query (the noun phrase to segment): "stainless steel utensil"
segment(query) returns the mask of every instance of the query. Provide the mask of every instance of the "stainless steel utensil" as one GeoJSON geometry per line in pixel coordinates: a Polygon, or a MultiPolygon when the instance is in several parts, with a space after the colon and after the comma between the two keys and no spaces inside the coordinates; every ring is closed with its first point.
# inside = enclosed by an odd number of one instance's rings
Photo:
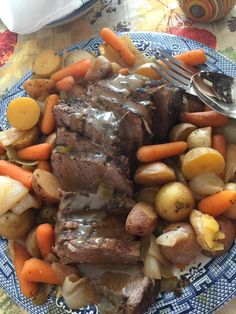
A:
{"type": "Polygon", "coordinates": [[[236,118],[236,79],[223,74],[222,73],[201,71],[186,64],[176,59],[164,51],[159,48],[156,55],[156,59],[161,60],[163,64],[157,62],[153,69],[165,80],[176,86],[183,88],[189,93],[199,97],[199,99],[215,110],[229,117],[236,118]]]}

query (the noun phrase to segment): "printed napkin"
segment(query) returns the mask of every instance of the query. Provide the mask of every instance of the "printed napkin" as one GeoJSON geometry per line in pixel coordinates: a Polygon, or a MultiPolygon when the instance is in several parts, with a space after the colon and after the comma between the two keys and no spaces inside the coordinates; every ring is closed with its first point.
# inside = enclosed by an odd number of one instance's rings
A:
{"type": "Polygon", "coordinates": [[[89,0],[29,0],[31,1],[23,0],[2,0],[0,3],[0,18],[9,30],[21,34],[25,34],[34,32],[40,29],[46,25],[69,14],[75,10],[79,8],[89,0]]]}

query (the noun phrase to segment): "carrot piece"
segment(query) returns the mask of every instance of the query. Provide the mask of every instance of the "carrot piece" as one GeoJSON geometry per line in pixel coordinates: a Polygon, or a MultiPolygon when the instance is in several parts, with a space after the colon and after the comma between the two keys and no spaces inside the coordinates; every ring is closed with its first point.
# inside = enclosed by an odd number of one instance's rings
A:
{"type": "Polygon", "coordinates": [[[236,191],[230,190],[225,190],[220,192],[219,192],[209,196],[205,198],[200,201],[198,206],[200,211],[205,214],[208,214],[214,217],[216,217],[222,214],[227,210],[233,206],[236,201],[236,191]]]}
{"type": "Polygon", "coordinates": [[[17,153],[17,154],[20,159],[27,160],[48,160],[51,154],[52,150],[52,145],[48,143],[43,143],[35,145],[19,150],[17,153]]]}
{"type": "Polygon", "coordinates": [[[20,182],[24,185],[29,189],[31,190],[32,188],[32,182],[33,174],[29,171],[27,171],[18,166],[10,162],[4,160],[0,160],[0,175],[8,176],[11,178],[16,180],[20,182]]]}
{"type": "Polygon", "coordinates": [[[51,94],[53,95],[49,95],[46,101],[43,117],[41,123],[41,129],[42,133],[47,135],[53,132],[53,131],[55,127],[55,119],[52,112],[53,108],[58,104],[59,96],[55,94],[51,94]]]}
{"type": "Polygon", "coordinates": [[[44,259],[48,254],[53,252],[52,248],[54,244],[54,230],[50,224],[46,223],[39,225],[36,230],[36,235],[38,246],[42,255],[44,259]]]}
{"type": "Polygon", "coordinates": [[[1,156],[5,153],[5,149],[3,145],[0,143],[0,156],[1,156]]]}
{"type": "Polygon", "coordinates": [[[187,143],[183,141],[178,141],[174,142],[161,144],[151,145],[144,146],[139,148],[137,152],[137,159],[142,162],[151,162],[163,159],[183,153],[187,148],[187,143]]]}
{"type": "Polygon", "coordinates": [[[203,112],[190,112],[192,113],[186,112],[181,114],[180,117],[180,121],[186,123],[190,123],[200,127],[209,126],[222,126],[226,125],[229,121],[229,118],[217,112],[213,111],[205,111],[203,112]]]}
{"type": "Polygon", "coordinates": [[[37,283],[28,281],[24,279],[21,272],[26,261],[30,259],[31,257],[24,246],[14,241],[13,246],[14,244],[14,255],[13,262],[18,279],[20,288],[24,296],[28,298],[32,298],[37,294],[39,290],[39,286],[37,283]]]}
{"type": "Polygon", "coordinates": [[[51,75],[51,79],[56,82],[57,82],[65,78],[66,77],[71,76],[75,78],[79,77],[83,77],[86,73],[90,67],[92,63],[91,60],[87,59],[84,59],[77,62],[63,68],[59,70],[51,75]]]}
{"type": "Polygon", "coordinates": [[[58,285],[62,283],[61,282],[54,271],[53,272],[52,266],[51,264],[39,259],[35,258],[31,258],[25,262],[21,273],[22,278],[25,280],[32,282],[45,283],[54,285],[58,285]]]}
{"type": "Polygon", "coordinates": [[[212,136],[212,148],[216,150],[223,155],[223,156],[225,160],[226,154],[226,141],[224,135],[218,134],[216,134],[212,136]]]}
{"type": "Polygon", "coordinates": [[[52,169],[51,168],[50,162],[46,160],[41,160],[38,162],[37,169],[39,169],[44,170],[50,172],[51,172],[52,169]]]}
{"type": "Polygon", "coordinates": [[[207,57],[205,51],[201,49],[197,49],[193,50],[190,50],[186,52],[184,52],[178,55],[175,55],[174,57],[179,60],[187,64],[188,65],[192,66],[196,66],[202,64],[203,64],[207,61],[207,57]]]}
{"type": "Polygon", "coordinates": [[[123,42],[121,38],[115,34],[112,30],[106,27],[105,27],[100,30],[100,35],[104,40],[104,41],[116,51],[118,52],[121,57],[128,66],[130,66],[134,65],[135,61],[135,56],[130,50],[127,45],[123,42]]]}
{"type": "Polygon", "coordinates": [[[72,76],[68,76],[64,78],[59,81],[56,82],[56,89],[59,91],[64,91],[66,92],[71,91],[75,84],[75,81],[73,77],[72,76]]]}
{"type": "Polygon", "coordinates": [[[129,73],[129,69],[127,68],[122,68],[117,72],[120,74],[124,75],[128,75],[129,73]]]}

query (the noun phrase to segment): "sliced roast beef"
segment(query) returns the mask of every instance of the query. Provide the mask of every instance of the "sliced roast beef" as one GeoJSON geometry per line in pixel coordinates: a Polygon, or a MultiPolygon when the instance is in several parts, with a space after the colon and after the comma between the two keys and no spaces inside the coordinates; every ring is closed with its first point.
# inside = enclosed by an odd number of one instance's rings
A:
{"type": "Polygon", "coordinates": [[[101,298],[97,305],[100,312],[104,314],[142,314],[152,305],[156,298],[159,291],[160,281],[150,279],[143,275],[142,264],[137,265],[121,266],[113,266],[115,265],[105,266],[83,265],[79,268],[82,274],[90,279],[94,287],[101,296],[101,298]]]}
{"type": "Polygon", "coordinates": [[[161,84],[156,81],[146,83],[145,89],[145,93],[149,93],[150,99],[154,104],[156,108],[153,125],[153,132],[155,136],[155,140],[159,142],[164,142],[167,138],[168,132],[171,127],[177,124],[179,114],[180,106],[182,102],[183,94],[183,90],[177,88],[167,84],[161,84]]]}
{"type": "Polygon", "coordinates": [[[102,143],[105,145],[110,145],[112,146],[118,142],[119,142],[119,133],[118,135],[119,120],[112,111],[106,111],[90,107],[88,103],[78,98],[59,102],[61,103],[55,107],[53,111],[58,127],[67,127],[69,131],[76,132],[80,135],[91,140],[95,142],[102,143]]]}
{"type": "Polygon", "coordinates": [[[123,156],[116,159],[112,159],[102,153],[95,154],[78,152],[79,153],[60,153],[55,150],[51,157],[53,171],[58,178],[62,186],[63,190],[68,191],[93,190],[97,190],[98,186],[103,183],[109,187],[113,187],[116,192],[132,195],[132,183],[129,179],[129,167],[127,159],[123,156]]]}
{"type": "Polygon", "coordinates": [[[115,212],[120,213],[124,212],[128,213],[133,207],[135,203],[132,198],[129,197],[124,194],[114,194],[111,189],[103,185],[100,185],[96,193],[88,192],[84,191],[79,193],[73,192],[62,192],[62,195],[60,205],[60,209],[64,214],[68,213],[75,213],[82,210],[100,210],[98,209],[106,210],[110,212],[115,212]]]}
{"type": "Polygon", "coordinates": [[[119,264],[128,264],[137,263],[140,259],[140,242],[136,240],[133,236],[126,232],[125,227],[125,222],[127,215],[116,213],[109,213],[103,210],[92,211],[84,210],[69,214],[66,209],[60,209],[58,215],[58,222],[55,230],[56,232],[55,251],[61,262],[66,264],[79,263],[106,264],[112,263],[119,264]]]}
{"type": "MultiPolygon", "coordinates": [[[[148,125],[144,119],[135,113],[127,109],[126,106],[121,107],[116,105],[113,99],[105,99],[101,95],[101,99],[98,101],[96,97],[87,100],[87,102],[82,102],[80,99],[67,102],[62,102],[54,108],[54,113],[58,126],[61,127],[67,126],[68,130],[78,133],[78,135],[96,144],[100,144],[101,148],[104,147],[110,151],[114,151],[114,155],[118,154],[127,156],[134,169],[135,165],[135,154],[137,149],[144,144],[149,144],[151,141],[151,132],[148,125]],[[88,103],[95,108],[86,107],[88,103]]],[[[59,144],[66,139],[61,132],[57,134],[59,144]]]]}

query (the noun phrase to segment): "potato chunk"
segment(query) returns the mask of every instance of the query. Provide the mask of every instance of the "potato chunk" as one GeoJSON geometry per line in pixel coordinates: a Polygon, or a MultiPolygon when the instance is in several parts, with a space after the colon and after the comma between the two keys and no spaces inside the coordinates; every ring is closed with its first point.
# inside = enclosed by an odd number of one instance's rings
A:
{"type": "Polygon", "coordinates": [[[223,157],[219,152],[214,149],[207,147],[196,147],[198,148],[194,148],[188,152],[185,156],[183,161],[182,168],[183,173],[188,179],[192,179],[196,176],[202,173],[210,172],[214,172],[218,175],[222,173],[224,169],[225,165],[225,162],[223,157]]]}

